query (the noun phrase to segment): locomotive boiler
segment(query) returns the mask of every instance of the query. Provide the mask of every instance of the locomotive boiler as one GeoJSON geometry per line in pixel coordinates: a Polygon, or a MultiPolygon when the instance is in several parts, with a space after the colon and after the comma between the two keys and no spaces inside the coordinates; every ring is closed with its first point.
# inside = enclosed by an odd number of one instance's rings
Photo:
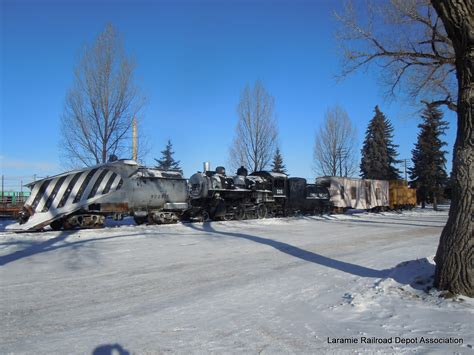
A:
{"type": "Polygon", "coordinates": [[[165,171],[141,166],[132,160],[119,160],[87,168],[68,172],[55,176],[32,182],[28,186],[31,190],[31,195],[25,203],[19,219],[19,223],[11,228],[25,231],[38,230],[48,225],[53,229],[67,229],[77,227],[84,228],[99,227],[103,225],[106,216],[111,216],[117,219],[121,219],[123,215],[132,215],[137,223],[172,223],[178,221],[183,212],[188,208],[188,197],[187,182],[179,171],[165,171]]]}

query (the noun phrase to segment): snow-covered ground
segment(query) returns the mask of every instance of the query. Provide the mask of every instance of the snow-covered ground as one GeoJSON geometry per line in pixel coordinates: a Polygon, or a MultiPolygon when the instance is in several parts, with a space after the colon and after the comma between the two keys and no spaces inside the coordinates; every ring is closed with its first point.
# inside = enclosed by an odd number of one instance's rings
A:
{"type": "Polygon", "coordinates": [[[0,353],[111,353],[112,349],[140,354],[174,352],[191,353],[321,353],[472,353],[474,343],[473,300],[468,298],[442,299],[432,290],[426,293],[434,270],[433,260],[439,236],[447,217],[447,209],[437,212],[431,210],[381,214],[353,213],[347,215],[168,225],[164,226],[113,226],[100,230],[22,234],[0,231],[0,353]],[[452,342],[439,344],[423,343],[422,340],[452,342]],[[388,344],[365,343],[371,340],[393,342],[388,344]]]}

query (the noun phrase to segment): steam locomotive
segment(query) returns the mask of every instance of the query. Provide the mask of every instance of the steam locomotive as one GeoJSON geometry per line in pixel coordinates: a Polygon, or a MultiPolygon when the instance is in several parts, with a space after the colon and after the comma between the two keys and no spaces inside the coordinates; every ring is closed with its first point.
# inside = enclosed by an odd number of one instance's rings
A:
{"type": "Polygon", "coordinates": [[[304,178],[288,178],[286,174],[264,171],[255,172],[247,176],[246,171],[240,169],[241,173],[227,178],[224,167],[217,167],[215,171],[211,171],[205,167],[204,172],[199,172],[191,176],[189,180],[190,192],[189,191],[191,208],[194,214],[201,214],[204,218],[227,220],[229,219],[258,218],[292,215],[298,212],[320,214],[329,210],[329,192],[325,187],[308,184],[304,178]]]}

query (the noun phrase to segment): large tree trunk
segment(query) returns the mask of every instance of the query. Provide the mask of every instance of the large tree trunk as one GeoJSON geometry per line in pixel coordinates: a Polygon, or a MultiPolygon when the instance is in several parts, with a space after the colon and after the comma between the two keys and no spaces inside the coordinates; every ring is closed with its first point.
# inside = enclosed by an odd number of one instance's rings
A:
{"type": "Polygon", "coordinates": [[[472,219],[473,207],[473,191],[474,165],[473,152],[474,138],[473,134],[474,100],[474,0],[432,0],[433,5],[443,22],[449,37],[453,44],[456,56],[456,67],[458,82],[458,124],[453,159],[453,192],[451,206],[447,223],[441,235],[436,257],[435,287],[441,290],[447,290],[454,294],[462,294],[467,296],[474,297],[473,271],[474,258],[473,247],[473,223],[472,219]]]}

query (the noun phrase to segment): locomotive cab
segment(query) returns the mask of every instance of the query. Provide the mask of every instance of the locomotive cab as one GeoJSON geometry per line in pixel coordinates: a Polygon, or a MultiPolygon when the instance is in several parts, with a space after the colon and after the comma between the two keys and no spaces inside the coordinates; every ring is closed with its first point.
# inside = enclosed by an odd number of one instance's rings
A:
{"type": "Polygon", "coordinates": [[[272,192],[274,198],[285,198],[286,200],[286,196],[287,184],[288,178],[286,174],[264,171],[260,171],[258,172],[254,172],[249,176],[258,176],[263,178],[263,184],[262,189],[267,190],[272,192]]]}

